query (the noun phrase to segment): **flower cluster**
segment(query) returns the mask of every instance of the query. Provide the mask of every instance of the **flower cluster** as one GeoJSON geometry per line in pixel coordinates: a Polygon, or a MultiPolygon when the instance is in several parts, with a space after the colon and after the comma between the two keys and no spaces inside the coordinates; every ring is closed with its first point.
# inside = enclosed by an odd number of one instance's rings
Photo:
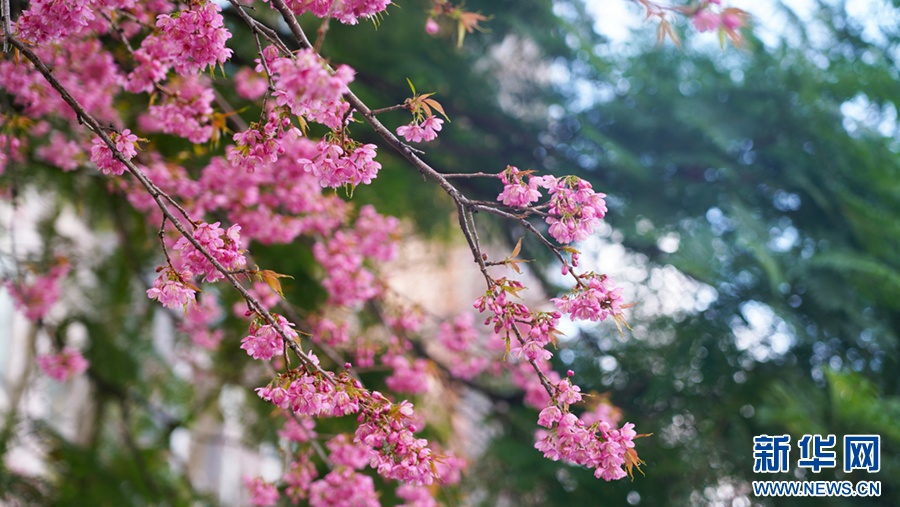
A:
{"type": "MultiPolygon", "coordinates": [[[[269,360],[283,352],[284,348],[284,340],[275,327],[270,324],[261,324],[260,319],[255,319],[251,324],[248,336],[244,337],[241,342],[241,348],[245,350],[253,359],[269,360]]],[[[283,316],[276,314],[272,314],[281,329],[288,338],[295,341],[299,338],[298,334],[293,330],[294,325],[288,321],[283,316]]]]}
{"type": "Polygon", "coordinates": [[[388,4],[391,4],[391,0],[287,0],[286,4],[295,14],[299,15],[309,12],[320,18],[330,16],[345,24],[357,24],[360,18],[369,18],[385,10],[388,4]]]}
{"type": "Polygon", "coordinates": [[[508,295],[516,296],[525,287],[519,282],[502,278],[495,281],[494,285],[482,296],[475,300],[474,307],[482,313],[489,309],[493,314],[485,320],[485,324],[493,323],[495,333],[504,333],[509,341],[509,334],[519,321],[529,322],[531,318],[531,311],[523,304],[510,301],[508,295]]]}
{"type": "MultiPolygon", "coordinates": [[[[333,193],[325,194],[313,174],[306,172],[296,160],[313,158],[317,152],[315,143],[299,135],[299,131],[293,129],[281,137],[271,137],[277,145],[272,148],[282,154],[274,161],[260,149],[259,158],[250,156],[244,163],[232,157],[241,157],[232,150],[228,158],[246,170],[240,170],[224,159],[216,156],[203,171],[195,191],[198,209],[225,214],[231,222],[242,224],[241,234],[244,238],[256,240],[264,244],[289,243],[301,235],[329,235],[346,221],[350,205],[333,193]]],[[[269,127],[262,127],[264,136],[269,127]]]]}
{"type": "Polygon", "coordinates": [[[224,24],[220,6],[215,1],[193,2],[193,9],[179,12],[173,15],[166,14],[158,16],[156,26],[168,44],[169,53],[166,61],[172,65],[177,73],[182,75],[193,74],[203,71],[206,67],[224,63],[232,54],[232,50],[225,47],[225,43],[231,36],[224,24]]]}
{"type": "Polygon", "coordinates": [[[542,177],[536,177],[532,175],[533,171],[521,171],[517,168],[513,166],[509,166],[498,175],[504,185],[503,191],[497,196],[497,200],[508,206],[519,207],[526,207],[530,204],[539,200],[541,196],[538,186],[543,186],[544,180],[542,177]],[[528,176],[528,183],[525,183],[525,176],[528,176]]]}
{"type": "Polygon", "coordinates": [[[276,505],[279,497],[277,488],[274,484],[267,482],[260,477],[246,477],[244,480],[245,487],[249,490],[251,497],[250,501],[251,505],[265,507],[276,505]]]}
{"type": "Polygon", "coordinates": [[[261,124],[253,122],[247,130],[234,134],[233,139],[236,145],[227,147],[227,157],[233,166],[242,168],[248,172],[253,172],[259,167],[276,162],[279,156],[285,152],[285,140],[286,136],[297,138],[301,135],[299,130],[292,126],[290,119],[285,115],[279,114],[275,109],[271,109],[268,113],[267,121],[261,124]]]}
{"type": "MultiPolygon", "coordinates": [[[[255,389],[261,398],[274,404],[285,410],[290,410],[298,415],[338,417],[360,411],[360,403],[368,394],[357,381],[348,378],[328,379],[321,372],[310,372],[307,367],[301,367],[278,376],[267,386],[255,389]]],[[[317,361],[315,355],[310,352],[306,354],[317,361]]]]}
{"type": "Polygon", "coordinates": [[[478,333],[474,327],[474,316],[470,313],[463,313],[451,322],[442,322],[437,337],[438,342],[446,349],[449,356],[448,368],[455,377],[465,379],[471,379],[485,370],[491,361],[487,357],[477,354],[479,347],[477,347],[478,333]]]}
{"type": "Polygon", "coordinates": [[[62,258],[44,275],[38,275],[18,283],[9,280],[4,284],[9,291],[17,308],[32,322],[38,322],[46,316],[60,295],[60,282],[69,272],[70,264],[62,258]]]}
{"type": "MultiPolygon", "coordinates": [[[[212,224],[204,222],[196,226],[192,235],[197,242],[214,258],[224,267],[231,270],[238,269],[246,265],[246,260],[240,249],[241,243],[240,233],[241,227],[237,225],[233,225],[226,230],[219,227],[220,221],[212,224]]],[[[185,237],[181,237],[174,245],[174,249],[180,251],[182,261],[186,269],[199,275],[204,275],[205,281],[212,282],[224,278],[223,274],[210,262],[208,258],[185,237]]]]}
{"type": "Polygon", "coordinates": [[[380,288],[375,282],[375,275],[364,266],[365,259],[369,259],[380,262],[386,262],[394,257],[396,250],[396,231],[399,224],[396,218],[380,216],[371,206],[363,206],[353,229],[334,232],[332,237],[317,243],[313,246],[313,252],[316,259],[327,272],[321,284],[329,291],[329,300],[333,305],[350,306],[367,301],[380,293],[380,288]]]}
{"type": "Polygon", "coordinates": [[[216,349],[224,336],[224,331],[220,329],[215,329],[214,325],[218,323],[222,316],[222,312],[214,292],[204,292],[197,305],[187,305],[183,320],[177,326],[178,331],[188,336],[195,345],[210,350],[216,349]]]}
{"type": "MultiPolygon", "coordinates": [[[[34,47],[35,54],[52,69],[55,77],[81,105],[103,124],[117,124],[121,122],[119,113],[114,106],[113,98],[121,89],[122,77],[115,60],[110,52],[106,51],[98,38],[70,39],[64,44],[47,44],[34,47]]],[[[0,59],[0,85],[16,104],[22,107],[22,113],[32,118],[56,116],[74,123],[78,121],[75,113],[46,80],[23,58],[0,59]]],[[[68,133],[72,129],[62,129],[68,133]]],[[[36,125],[47,125],[42,122],[36,125]]]]}
{"type": "Polygon", "coordinates": [[[560,298],[551,299],[560,311],[567,313],[574,320],[602,321],[609,317],[614,317],[622,313],[622,291],[607,275],[582,275],[586,282],[585,286],[580,285],[567,294],[560,298]]]}
{"type": "Polygon", "coordinates": [[[572,176],[561,178],[544,177],[543,181],[551,196],[550,205],[546,222],[550,225],[548,233],[561,243],[568,243],[585,240],[593,231],[608,211],[604,200],[605,194],[595,192],[588,181],[572,176]]]}
{"type": "MultiPolygon", "coordinates": [[[[77,142],[67,139],[65,135],[55,130],[50,136],[48,144],[37,148],[36,153],[42,160],[67,172],[77,169],[80,164],[84,159],[84,152],[81,146],[77,142]]],[[[3,150],[3,142],[0,138],[0,150],[3,150]]],[[[2,172],[2,162],[0,162],[0,172],[2,172]]],[[[4,156],[0,154],[0,159],[4,156]]]]}
{"type": "MultiPolygon", "coordinates": [[[[127,169],[126,165],[116,158],[107,144],[101,138],[94,138],[91,153],[91,159],[104,174],[111,174],[121,176],[127,169]]],[[[131,160],[136,154],[137,136],[131,133],[130,129],[124,129],[121,134],[114,132],[110,134],[110,138],[115,144],[116,150],[121,156],[127,160],[131,160]]]]}
{"type": "Polygon", "coordinates": [[[77,349],[66,348],[58,354],[51,354],[41,355],[37,357],[37,361],[38,365],[43,372],[50,377],[58,381],[63,382],[74,376],[82,373],[89,367],[89,363],[77,349]]]}
{"type": "Polygon", "coordinates": [[[297,416],[296,418],[287,418],[283,427],[278,433],[280,437],[293,442],[300,443],[304,443],[314,439],[319,436],[315,430],[315,420],[310,417],[297,416]]]}
{"type": "Polygon", "coordinates": [[[523,208],[537,201],[542,197],[539,188],[547,189],[551,197],[545,221],[549,224],[549,234],[559,242],[564,244],[586,239],[594,230],[606,213],[605,194],[595,192],[589,182],[574,176],[558,178],[551,176],[533,176],[533,171],[521,171],[513,166],[509,166],[498,175],[504,185],[503,191],[497,196],[497,200],[508,206],[523,208]]]}
{"type": "Polygon", "coordinates": [[[433,115],[427,117],[421,122],[412,121],[410,124],[401,126],[396,129],[397,134],[403,137],[409,142],[429,142],[437,138],[439,132],[442,128],[443,120],[433,115]]]}
{"type": "Polygon", "coordinates": [[[542,312],[540,313],[533,313],[531,317],[523,327],[527,327],[528,332],[523,334],[523,341],[510,349],[510,353],[517,357],[523,357],[527,360],[534,361],[549,360],[553,354],[545,347],[554,341],[557,333],[556,326],[560,317],[559,312],[548,313],[542,312]]]}
{"type": "Polygon", "coordinates": [[[345,186],[355,187],[361,184],[370,184],[381,168],[381,164],[374,160],[376,153],[376,144],[361,144],[349,139],[332,139],[324,138],[319,141],[317,148],[318,152],[312,159],[304,159],[298,160],[304,169],[314,175],[321,186],[328,188],[337,188],[345,186]]]}
{"type": "Polygon", "coordinates": [[[349,468],[339,468],[330,472],[321,479],[312,483],[309,489],[309,507],[380,507],[378,496],[375,491],[373,479],[369,476],[358,473],[349,468]]]}
{"type": "Polygon", "coordinates": [[[140,47],[135,50],[134,55],[135,67],[129,75],[124,87],[130,92],[151,92],[156,84],[164,80],[169,70],[173,68],[180,75],[185,76],[199,73],[207,67],[222,64],[232,56],[232,50],[225,47],[225,43],[231,36],[224,24],[219,5],[215,1],[192,2],[193,9],[175,13],[159,15],[156,22],[157,32],[144,38],[140,47]]]}
{"type": "Polygon", "coordinates": [[[397,488],[396,493],[398,497],[406,501],[399,507],[437,507],[438,505],[428,488],[423,486],[416,486],[407,484],[403,484],[397,488]]]}
{"type": "Polygon", "coordinates": [[[390,354],[383,356],[382,363],[394,370],[385,380],[387,387],[393,391],[414,394],[425,393],[428,389],[427,361],[420,358],[412,360],[401,354],[390,354]]]}
{"type": "Polygon", "coordinates": [[[363,468],[371,461],[373,452],[372,449],[350,440],[346,434],[340,434],[326,442],[326,446],[330,452],[329,457],[332,463],[336,466],[343,466],[358,470],[363,468]]]}
{"type": "Polygon", "coordinates": [[[193,279],[193,274],[189,271],[184,270],[180,271],[175,271],[167,267],[161,270],[159,275],[154,282],[154,286],[146,291],[148,298],[157,300],[165,307],[174,309],[179,308],[183,308],[195,301],[195,294],[198,289],[189,282],[193,279]]]}
{"type": "Polygon", "coordinates": [[[732,34],[737,30],[746,25],[747,13],[739,9],[731,8],[723,9],[719,12],[714,11],[711,6],[721,4],[721,0],[706,0],[700,4],[691,16],[691,20],[695,28],[700,32],[705,32],[719,30],[732,34]]]}
{"type": "Polygon", "coordinates": [[[161,104],[150,105],[148,114],[141,116],[140,123],[142,128],[148,131],[159,131],[183,137],[196,144],[204,143],[210,140],[213,130],[211,123],[211,117],[213,110],[211,104],[214,99],[214,92],[200,76],[189,75],[179,79],[173,79],[168,86],[169,93],[161,104]]]}
{"type": "Polygon", "coordinates": [[[32,0],[28,9],[22,12],[17,22],[18,35],[24,39],[36,43],[42,43],[76,34],[88,26],[95,18],[96,0],[32,0]]]}
{"type": "Polygon", "coordinates": [[[376,451],[369,464],[383,477],[403,481],[414,484],[432,484],[435,478],[434,471],[435,460],[427,440],[414,437],[417,428],[414,423],[414,412],[411,404],[405,400],[397,404],[392,404],[378,392],[372,392],[372,402],[359,414],[355,441],[362,443],[376,451]]]}
{"type": "Polygon", "coordinates": [[[286,493],[292,502],[296,504],[301,500],[307,498],[312,483],[318,475],[316,467],[307,454],[303,453],[298,456],[291,464],[290,470],[283,477],[283,481],[287,484],[286,493]]]}
{"type": "Polygon", "coordinates": [[[564,460],[594,469],[594,476],[609,481],[624,478],[632,467],[641,463],[634,449],[633,439],[637,436],[631,423],[627,423],[621,428],[613,428],[609,423],[601,421],[589,425],[570,412],[562,410],[552,405],[543,410],[538,423],[550,430],[537,430],[535,448],[544,453],[544,456],[555,461],[564,460]]]}
{"type": "MultiPolygon", "coordinates": [[[[344,116],[349,106],[340,97],[349,90],[348,85],[353,81],[355,72],[347,65],[338,65],[332,73],[322,58],[312,50],[299,50],[292,58],[280,57],[271,58],[275,49],[270,46],[265,54],[275,89],[272,95],[277,105],[287,107],[294,115],[326,125],[333,129],[340,129],[344,122],[344,116]]],[[[260,63],[258,71],[264,70],[260,63]]]]}

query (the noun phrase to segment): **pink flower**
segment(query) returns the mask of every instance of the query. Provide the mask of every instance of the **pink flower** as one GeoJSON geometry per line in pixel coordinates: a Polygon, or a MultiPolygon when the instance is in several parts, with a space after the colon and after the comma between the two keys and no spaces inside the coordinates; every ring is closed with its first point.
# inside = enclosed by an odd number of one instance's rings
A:
{"type": "Polygon", "coordinates": [[[275,90],[272,95],[277,106],[286,106],[293,114],[325,125],[333,129],[339,129],[344,121],[344,114],[350,106],[340,98],[349,90],[348,85],[354,78],[355,71],[347,65],[338,65],[332,73],[323,59],[311,50],[302,50],[297,52],[294,59],[283,57],[274,58],[268,65],[271,72],[275,90]]]}
{"type": "Polygon", "coordinates": [[[696,29],[701,32],[713,31],[718,28],[722,20],[720,15],[711,11],[708,9],[701,9],[696,12],[692,18],[692,22],[696,29]]]}
{"type": "Polygon", "coordinates": [[[409,124],[397,127],[396,131],[398,135],[404,137],[409,142],[421,142],[424,138],[424,129],[417,123],[414,121],[409,124]]]}
{"type": "Polygon", "coordinates": [[[332,507],[337,506],[370,507],[380,507],[372,478],[366,475],[360,474],[348,468],[339,468],[332,471],[321,479],[312,483],[309,490],[309,507],[332,507]]]}
{"type": "Polygon", "coordinates": [[[312,462],[307,454],[301,454],[295,461],[291,463],[291,468],[283,477],[283,481],[288,485],[286,493],[293,503],[297,503],[301,500],[307,498],[312,483],[318,475],[314,462],[312,462]]]}
{"type": "Polygon", "coordinates": [[[245,487],[249,490],[251,496],[250,503],[255,506],[273,506],[277,504],[279,496],[278,491],[274,484],[269,483],[265,481],[260,477],[250,478],[252,477],[245,477],[244,480],[245,487]]]}
{"type": "MultiPolygon", "coordinates": [[[[268,360],[283,352],[284,348],[284,340],[281,335],[271,324],[258,325],[258,321],[254,321],[250,327],[250,334],[242,339],[240,348],[246,350],[248,354],[255,359],[268,360]]],[[[280,315],[274,314],[275,319],[279,326],[290,339],[294,340],[298,340],[298,335],[293,329],[294,325],[280,315]]]]}
{"type": "Polygon", "coordinates": [[[605,275],[594,276],[589,277],[586,288],[576,287],[572,292],[561,297],[552,299],[553,303],[563,312],[568,313],[573,320],[579,320],[602,321],[609,317],[621,314],[623,301],[621,288],[617,287],[613,281],[605,275]]]}
{"type": "Polygon", "coordinates": [[[522,207],[527,207],[530,203],[538,201],[542,194],[536,189],[544,179],[530,176],[530,171],[522,172],[517,168],[513,166],[508,166],[505,170],[498,175],[504,184],[504,189],[496,198],[507,206],[522,207]],[[524,180],[527,174],[529,178],[527,185],[524,180]]]}
{"type": "Polygon", "coordinates": [[[10,293],[17,308],[24,313],[29,320],[36,322],[46,317],[55,302],[60,298],[60,282],[70,270],[69,262],[61,260],[45,275],[41,275],[19,282],[7,281],[5,284],[10,293]]]}
{"type": "Polygon", "coordinates": [[[438,24],[433,18],[429,17],[426,21],[425,28],[426,33],[430,35],[434,35],[438,33],[439,29],[440,28],[438,24]]]}
{"type": "Polygon", "coordinates": [[[180,12],[174,16],[163,14],[158,17],[156,25],[167,45],[167,63],[171,64],[177,73],[182,75],[193,74],[203,71],[206,67],[224,63],[232,54],[232,50],[225,47],[225,42],[232,36],[224,26],[224,21],[220,13],[221,9],[216,2],[208,1],[201,3],[192,3],[192,9],[180,12]]]}
{"type": "Polygon", "coordinates": [[[423,139],[426,143],[437,138],[437,132],[441,131],[444,120],[441,119],[435,116],[428,116],[421,124],[423,131],[423,139]]]}
{"type": "Polygon", "coordinates": [[[47,375],[56,380],[62,382],[85,371],[88,367],[89,363],[77,349],[65,348],[60,354],[53,354],[41,355],[37,357],[37,362],[42,371],[47,375]]]}
{"type": "Polygon", "coordinates": [[[596,193],[589,182],[573,176],[558,179],[548,176],[540,181],[539,185],[547,188],[552,197],[548,211],[549,215],[545,220],[550,226],[548,231],[559,243],[568,243],[585,240],[594,230],[606,213],[607,209],[603,193],[596,193]]]}
{"type": "Polygon", "coordinates": [[[255,72],[253,68],[249,67],[242,67],[234,76],[235,91],[238,95],[247,100],[255,100],[261,98],[268,89],[269,84],[264,74],[259,72],[255,72]]]}
{"type": "Polygon", "coordinates": [[[560,410],[557,406],[553,405],[547,407],[540,412],[538,420],[538,424],[542,426],[550,428],[562,418],[562,414],[560,410]]]}
{"type": "Polygon", "coordinates": [[[381,168],[381,164],[375,161],[376,149],[375,144],[359,144],[351,141],[348,145],[341,146],[324,138],[318,144],[319,152],[311,159],[302,158],[298,161],[304,169],[314,175],[322,187],[329,188],[337,188],[347,185],[355,187],[360,184],[369,184],[374,179],[381,168]]]}
{"type": "Polygon", "coordinates": [[[287,418],[283,428],[278,432],[279,436],[288,440],[299,443],[304,443],[316,438],[318,436],[315,430],[315,420],[310,417],[299,417],[295,418],[287,418]]]}
{"type": "Polygon", "coordinates": [[[326,445],[330,452],[330,458],[333,463],[338,466],[345,466],[354,469],[359,470],[365,467],[369,462],[373,452],[371,448],[361,445],[352,441],[344,434],[340,434],[327,442],[326,445]]]}
{"type": "Polygon", "coordinates": [[[158,300],[164,307],[175,309],[184,307],[195,300],[195,288],[189,285],[194,275],[189,271],[185,271],[175,272],[168,268],[164,268],[154,282],[154,286],[146,291],[148,298],[158,300]]]}
{"type": "Polygon", "coordinates": [[[406,501],[399,507],[437,507],[437,503],[428,488],[423,486],[416,486],[405,484],[401,484],[396,491],[397,496],[406,501]]]}
{"type": "MultiPolygon", "coordinates": [[[[241,250],[240,226],[235,224],[224,231],[220,226],[220,221],[212,224],[204,222],[196,226],[192,234],[193,238],[215,259],[226,269],[233,270],[246,266],[246,260],[241,250]]],[[[181,259],[188,270],[203,276],[205,281],[212,282],[222,279],[226,276],[216,268],[203,253],[199,250],[186,237],[181,237],[175,244],[173,248],[181,253],[181,259]]]]}
{"type": "Polygon", "coordinates": [[[410,124],[401,126],[396,129],[397,135],[404,137],[409,142],[429,142],[437,138],[438,133],[442,128],[443,120],[434,116],[430,116],[418,124],[414,119],[410,124]]]}
{"type": "Polygon", "coordinates": [[[721,18],[722,24],[726,29],[731,30],[735,30],[744,26],[745,22],[744,17],[730,10],[726,10],[723,14],[721,18]]]}
{"type": "MultiPolygon", "coordinates": [[[[119,176],[123,174],[127,168],[124,163],[115,158],[113,153],[105,142],[99,138],[94,138],[91,153],[91,159],[104,174],[111,174],[119,176]]],[[[124,129],[121,134],[114,132],[110,134],[110,138],[115,144],[116,149],[123,158],[130,161],[136,154],[137,136],[131,133],[130,129],[124,129]]]]}
{"type": "Polygon", "coordinates": [[[423,359],[416,359],[410,362],[409,358],[402,355],[391,355],[383,357],[383,363],[395,370],[385,380],[386,385],[393,391],[414,394],[425,393],[428,389],[427,362],[423,359]]]}
{"type": "Polygon", "coordinates": [[[181,79],[174,79],[169,82],[167,87],[172,94],[165,96],[163,103],[151,105],[147,114],[140,117],[139,121],[144,129],[150,131],[159,131],[182,137],[196,144],[200,144],[209,141],[213,132],[211,121],[213,110],[211,104],[214,99],[214,93],[207,81],[199,76],[186,76],[181,79]]]}
{"type": "Polygon", "coordinates": [[[18,36],[33,43],[43,43],[50,40],[54,40],[78,33],[90,25],[91,21],[95,20],[94,11],[96,7],[91,0],[31,0],[29,9],[21,13],[17,22],[18,36]]]}
{"type": "Polygon", "coordinates": [[[299,15],[309,12],[318,17],[323,18],[329,15],[342,23],[352,25],[358,23],[359,18],[369,18],[384,10],[391,0],[343,0],[339,2],[332,0],[287,0],[286,3],[295,14],[299,15]]]}

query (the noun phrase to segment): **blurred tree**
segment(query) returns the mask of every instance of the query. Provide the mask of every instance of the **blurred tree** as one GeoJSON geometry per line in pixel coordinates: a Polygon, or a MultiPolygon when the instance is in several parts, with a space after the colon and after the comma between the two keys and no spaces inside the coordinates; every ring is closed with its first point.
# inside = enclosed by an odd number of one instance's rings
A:
{"type": "Polygon", "coordinates": [[[572,345],[574,370],[585,374],[584,384],[600,392],[611,391],[613,401],[640,430],[655,435],[641,442],[648,476],[630,483],[598,484],[580,470],[561,468],[555,471],[511,442],[529,439],[530,429],[511,420],[477,475],[502,486],[485,504],[507,497],[516,505],[591,504],[618,505],[749,505],[746,500],[775,505],[900,505],[900,445],[895,428],[900,383],[898,345],[900,326],[900,144],[896,116],[898,101],[896,53],[899,31],[895,25],[849,16],[843,4],[822,3],[810,21],[795,20],[790,36],[772,47],[751,40],[752,53],[644,48],[594,67],[588,42],[579,54],[578,79],[590,84],[592,104],[552,126],[558,150],[601,190],[611,194],[610,235],[587,258],[614,254],[620,242],[638,269],[622,273],[636,286],[635,330],[620,341],[613,327],[582,328],[584,339],[572,345]],[[791,433],[793,446],[804,433],[837,434],[870,433],[882,435],[882,472],[843,474],[839,469],[804,475],[808,479],[881,480],[881,498],[756,499],[748,488],[751,480],[796,478],[753,474],[752,436],[791,433]],[[691,279],[669,278],[672,267],[691,279]]]}

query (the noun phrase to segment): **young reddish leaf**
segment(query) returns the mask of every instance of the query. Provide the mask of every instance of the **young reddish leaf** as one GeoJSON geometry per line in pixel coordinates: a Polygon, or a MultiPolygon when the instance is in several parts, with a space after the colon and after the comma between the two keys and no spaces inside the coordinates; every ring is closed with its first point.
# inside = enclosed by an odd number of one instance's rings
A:
{"type": "Polygon", "coordinates": [[[522,244],[522,242],[524,238],[524,236],[523,235],[518,241],[511,254],[510,253],[510,258],[514,258],[517,257],[521,250],[522,244]]]}
{"type": "Polygon", "coordinates": [[[633,472],[633,468],[637,468],[638,471],[643,475],[645,475],[639,466],[647,464],[637,456],[637,452],[632,448],[628,448],[625,453],[625,465],[626,471],[631,479],[634,480],[633,472]]]}
{"type": "Polygon", "coordinates": [[[450,121],[448,116],[445,112],[443,108],[440,103],[433,99],[424,99],[424,102],[432,107],[440,113],[446,118],[448,122],[450,121]]]}
{"type": "Polygon", "coordinates": [[[262,270],[258,272],[258,276],[271,288],[284,299],[283,292],[279,278],[293,278],[292,276],[278,273],[271,270],[262,270]]]}

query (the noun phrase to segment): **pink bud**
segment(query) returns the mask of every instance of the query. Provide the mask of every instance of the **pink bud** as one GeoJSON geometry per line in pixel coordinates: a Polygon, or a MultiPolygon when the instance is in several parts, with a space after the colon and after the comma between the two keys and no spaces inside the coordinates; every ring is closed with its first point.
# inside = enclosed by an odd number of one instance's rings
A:
{"type": "Polygon", "coordinates": [[[425,31],[430,35],[436,35],[439,30],[439,26],[437,22],[433,18],[429,17],[426,22],[425,27],[425,31]]]}
{"type": "Polygon", "coordinates": [[[729,30],[733,30],[742,27],[744,24],[743,19],[738,15],[732,12],[726,12],[722,17],[722,24],[729,30]]]}

